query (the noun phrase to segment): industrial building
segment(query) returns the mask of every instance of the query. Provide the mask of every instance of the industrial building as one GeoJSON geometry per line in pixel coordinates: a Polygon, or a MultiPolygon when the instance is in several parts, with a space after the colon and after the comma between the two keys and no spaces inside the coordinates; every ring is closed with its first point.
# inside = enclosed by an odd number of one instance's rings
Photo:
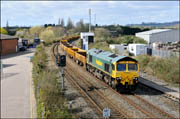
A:
{"type": "Polygon", "coordinates": [[[147,41],[148,43],[149,44],[153,44],[151,43],[157,42],[164,43],[175,42],[179,41],[179,32],[180,32],[179,30],[167,29],[156,29],[152,30],[143,32],[140,32],[135,34],[137,38],[138,37],[141,38],[147,41]]]}
{"type": "Polygon", "coordinates": [[[0,52],[1,50],[0,54],[3,55],[4,55],[17,52],[18,50],[18,38],[14,36],[4,35],[5,34],[0,34],[0,52]]]}

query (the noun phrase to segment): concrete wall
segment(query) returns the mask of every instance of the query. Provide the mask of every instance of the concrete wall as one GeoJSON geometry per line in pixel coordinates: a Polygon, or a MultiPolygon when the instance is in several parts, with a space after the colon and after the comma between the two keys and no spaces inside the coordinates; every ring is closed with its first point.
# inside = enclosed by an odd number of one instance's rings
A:
{"type": "Polygon", "coordinates": [[[0,42],[1,48],[1,55],[5,55],[11,53],[15,53],[16,52],[18,43],[18,39],[11,39],[7,40],[0,40],[1,44],[0,42]]]}

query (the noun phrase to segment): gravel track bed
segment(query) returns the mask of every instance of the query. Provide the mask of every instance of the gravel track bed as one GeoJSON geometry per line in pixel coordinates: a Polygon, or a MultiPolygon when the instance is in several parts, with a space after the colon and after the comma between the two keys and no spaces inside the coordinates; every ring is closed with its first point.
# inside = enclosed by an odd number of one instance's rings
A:
{"type": "Polygon", "coordinates": [[[111,100],[112,100],[112,102],[122,109],[127,111],[124,111],[133,118],[143,118],[147,117],[132,106],[127,103],[127,102],[122,99],[116,94],[109,89],[105,86],[104,86],[94,79],[95,78],[91,75],[81,67],[76,64],[73,63],[72,60],[71,60],[68,58],[66,59],[71,61],[69,62],[72,67],[72,68],[77,69],[78,69],[79,74],[85,74],[81,77],[88,79],[87,80],[93,84],[94,84],[94,88],[95,87],[100,91],[107,97],[111,100]]]}
{"type": "MultiPolygon", "coordinates": [[[[67,102],[72,101],[72,113],[78,117],[82,119],[85,118],[91,119],[98,118],[97,114],[95,112],[87,102],[85,101],[86,99],[80,95],[79,91],[65,78],[64,80],[65,86],[65,96],[67,100],[67,102]]],[[[55,64],[52,60],[51,56],[49,54],[49,66],[58,70],[57,66],[55,64]]],[[[61,85],[61,73],[59,73],[59,80],[58,80],[60,87],[61,85]]],[[[48,54],[52,53],[51,52],[51,47],[48,47],[47,50],[48,54]]],[[[69,103],[67,103],[66,106],[69,107],[69,103]]]]}
{"type": "MultiPolygon", "coordinates": [[[[100,96],[99,91],[96,89],[99,89],[95,86],[91,86],[93,85],[86,82],[84,82],[86,81],[81,78],[84,78],[78,75],[74,76],[76,77],[76,80],[78,83],[91,98],[95,101],[97,105],[101,107],[101,109],[106,108],[104,107],[109,107],[111,110],[111,116],[112,114],[111,119],[112,117],[117,118],[118,116],[118,118],[122,116],[112,107],[112,105],[107,102],[104,98],[100,96]]],[[[74,71],[69,67],[68,70],[72,72],[74,71]]],[[[71,66],[72,68],[72,65],[71,66]]]]}
{"type": "MultiPolygon", "coordinates": [[[[83,67],[79,66],[73,62],[72,58],[70,62],[69,62],[72,66],[72,67],[76,68],[78,72],[84,75],[87,80],[94,84],[94,86],[98,88],[98,90],[102,91],[102,93],[106,96],[121,108],[127,112],[128,112],[128,115],[130,115],[134,118],[145,118],[146,116],[146,115],[142,113],[129,104],[118,96],[119,95],[115,94],[111,91],[105,86],[101,85],[99,82],[94,79],[95,77],[88,73],[83,67]]],[[[158,107],[166,112],[167,112],[176,118],[179,118],[179,103],[173,101],[167,98],[163,97],[163,94],[159,92],[155,91],[152,90],[152,89],[139,85],[139,86],[135,92],[135,94],[136,94],[141,97],[153,104],[153,105],[158,106],[158,107]]],[[[137,103],[140,105],[141,103],[142,102],[137,103]]]]}
{"type": "Polygon", "coordinates": [[[166,95],[162,93],[148,87],[141,84],[140,83],[138,87],[134,93],[143,98],[146,100],[147,100],[154,105],[158,106],[158,107],[166,112],[167,112],[176,118],[179,118],[179,106],[180,106],[178,102],[172,101],[172,100],[165,97],[163,96],[166,95]]]}

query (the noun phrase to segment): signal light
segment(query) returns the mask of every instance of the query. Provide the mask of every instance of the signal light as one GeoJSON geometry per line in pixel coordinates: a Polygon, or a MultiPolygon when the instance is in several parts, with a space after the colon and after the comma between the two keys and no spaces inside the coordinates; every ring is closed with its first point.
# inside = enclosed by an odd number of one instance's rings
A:
{"type": "Polygon", "coordinates": [[[59,54],[55,57],[57,58],[56,62],[59,67],[65,67],[66,65],[66,56],[65,55],[61,55],[59,54]]]}

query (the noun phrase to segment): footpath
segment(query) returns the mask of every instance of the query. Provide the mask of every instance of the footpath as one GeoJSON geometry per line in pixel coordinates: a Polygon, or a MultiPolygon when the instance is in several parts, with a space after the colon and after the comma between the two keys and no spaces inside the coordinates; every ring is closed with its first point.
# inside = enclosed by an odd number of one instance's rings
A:
{"type": "Polygon", "coordinates": [[[31,83],[32,79],[31,72],[32,68],[30,60],[30,57],[33,56],[34,52],[35,51],[29,50],[28,51],[11,54],[1,57],[1,60],[3,64],[3,70],[1,80],[1,118],[32,118],[32,111],[31,113],[32,107],[32,91],[31,83]]]}

